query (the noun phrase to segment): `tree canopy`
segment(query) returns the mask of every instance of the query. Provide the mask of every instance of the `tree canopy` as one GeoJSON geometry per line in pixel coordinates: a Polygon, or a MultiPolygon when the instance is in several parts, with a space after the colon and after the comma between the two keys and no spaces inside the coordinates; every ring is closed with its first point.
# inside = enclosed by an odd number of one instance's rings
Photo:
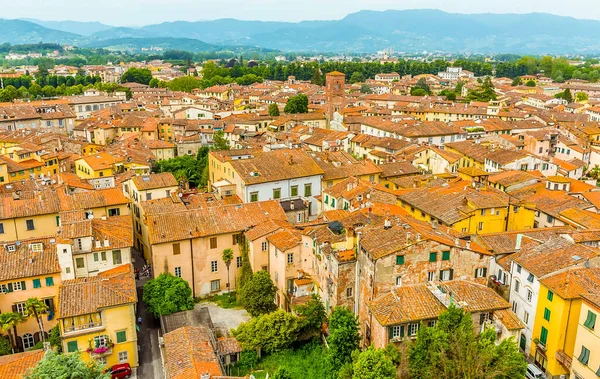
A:
{"type": "Polygon", "coordinates": [[[280,309],[274,312],[256,317],[245,323],[243,323],[236,329],[232,331],[233,334],[239,342],[244,350],[254,350],[261,349],[268,353],[280,351],[289,347],[297,339],[299,325],[297,316],[280,309]]]}
{"type": "Polygon", "coordinates": [[[304,94],[299,94],[288,99],[287,103],[284,110],[287,113],[291,114],[304,113],[308,113],[308,97],[304,94]]]}
{"type": "Polygon", "coordinates": [[[131,67],[123,74],[121,78],[121,82],[124,83],[133,82],[148,85],[152,79],[152,74],[150,70],[146,68],[139,68],[131,67]]]}
{"type": "Polygon", "coordinates": [[[384,349],[376,349],[371,345],[365,350],[359,353],[355,353],[353,359],[353,379],[396,379],[396,368],[384,349]]]}
{"type": "Polygon", "coordinates": [[[323,323],[327,323],[327,317],[325,309],[320,297],[318,294],[312,294],[309,300],[302,304],[297,306],[294,310],[299,317],[300,329],[300,334],[303,339],[309,339],[320,334],[323,323]]]}
{"type": "Polygon", "coordinates": [[[411,89],[411,95],[416,96],[423,96],[431,94],[431,90],[425,79],[426,78],[422,78],[417,81],[417,82],[411,89]]]}
{"type": "Polygon", "coordinates": [[[48,350],[45,354],[43,359],[39,362],[25,374],[24,379],[47,379],[51,378],[70,379],[110,379],[110,374],[104,373],[102,367],[96,364],[94,359],[88,363],[83,361],[79,353],[65,354],[59,354],[52,350],[48,350]]]}
{"type": "Polygon", "coordinates": [[[330,359],[331,369],[335,372],[339,371],[343,365],[351,363],[352,359],[352,352],[359,348],[360,337],[358,323],[356,316],[346,308],[342,307],[336,307],[330,317],[329,330],[330,334],[328,340],[330,351],[330,359]]]}
{"type": "Polygon", "coordinates": [[[469,90],[469,92],[467,96],[467,100],[470,101],[486,102],[492,100],[497,100],[497,95],[495,91],[495,88],[490,77],[486,76],[483,80],[481,84],[478,88],[473,90],[469,90]]]}
{"type": "Polygon", "coordinates": [[[181,278],[174,276],[169,273],[162,273],[156,278],[149,281],[144,285],[143,296],[143,301],[147,306],[149,311],[156,317],[170,314],[181,311],[190,310],[194,308],[194,300],[192,296],[192,291],[188,283],[181,278]]]}
{"type": "Polygon", "coordinates": [[[258,272],[253,273],[251,279],[238,290],[240,299],[245,308],[251,316],[255,317],[264,314],[272,312],[276,309],[275,296],[278,288],[274,285],[268,272],[263,270],[256,271],[258,272]]]}
{"type": "Polygon", "coordinates": [[[496,332],[492,327],[477,336],[473,329],[471,315],[452,305],[448,310],[441,314],[435,327],[423,327],[419,329],[416,341],[409,349],[409,371],[412,378],[435,379],[439,378],[458,379],[463,378],[482,379],[486,378],[497,379],[524,378],[527,363],[512,338],[503,340],[500,344],[496,345],[496,332]]]}
{"type": "Polygon", "coordinates": [[[197,156],[182,155],[168,160],[161,160],[156,163],[154,167],[154,170],[159,173],[164,172],[171,172],[175,177],[179,181],[183,180],[189,182],[191,187],[199,187],[206,186],[208,181],[208,157],[209,147],[203,147],[198,150],[197,156]]]}

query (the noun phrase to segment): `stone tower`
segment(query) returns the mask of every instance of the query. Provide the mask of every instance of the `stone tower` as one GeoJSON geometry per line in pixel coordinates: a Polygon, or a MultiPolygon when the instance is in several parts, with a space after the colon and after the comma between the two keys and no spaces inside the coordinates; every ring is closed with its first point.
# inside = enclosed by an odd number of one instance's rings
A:
{"type": "Polygon", "coordinates": [[[337,71],[326,73],[326,116],[328,123],[332,120],[335,112],[340,110],[344,106],[345,90],[345,74],[337,71]]]}

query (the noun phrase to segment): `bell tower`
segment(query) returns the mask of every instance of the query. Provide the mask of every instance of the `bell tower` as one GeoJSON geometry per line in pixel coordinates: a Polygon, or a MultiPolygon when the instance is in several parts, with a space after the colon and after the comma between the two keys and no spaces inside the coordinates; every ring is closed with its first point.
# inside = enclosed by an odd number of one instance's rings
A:
{"type": "Polygon", "coordinates": [[[329,128],[329,123],[333,118],[334,113],[340,110],[344,106],[345,90],[345,74],[337,71],[334,71],[326,74],[326,116],[329,128]]]}

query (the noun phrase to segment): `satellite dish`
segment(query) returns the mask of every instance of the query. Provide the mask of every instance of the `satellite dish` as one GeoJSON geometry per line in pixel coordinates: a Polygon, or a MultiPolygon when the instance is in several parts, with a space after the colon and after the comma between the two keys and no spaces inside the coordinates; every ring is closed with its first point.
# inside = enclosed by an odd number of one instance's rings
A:
{"type": "Polygon", "coordinates": [[[91,220],[94,218],[93,214],[90,213],[88,216],[88,219],[91,220]]]}

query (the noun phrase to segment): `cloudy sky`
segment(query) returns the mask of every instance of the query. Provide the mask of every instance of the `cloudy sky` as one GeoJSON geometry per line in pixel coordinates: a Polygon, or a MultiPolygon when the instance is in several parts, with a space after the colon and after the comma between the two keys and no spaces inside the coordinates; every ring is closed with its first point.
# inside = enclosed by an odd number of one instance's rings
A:
{"type": "Polygon", "coordinates": [[[600,19],[600,2],[596,0],[581,0],[570,2],[562,0],[505,0],[501,1],[473,0],[321,0],[128,0],[0,0],[0,18],[36,18],[44,20],[56,20],[99,21],[110,25],[127,26],[142,25],[179,20],[193,21],[223,18],[234,18],[248,20],[265,20],[288,21],[339,19],[350,13],[365,9],[377,10],[398,9],[431,8],[457,13],[517,13],[542,12],[588,19],[600,19]]]}

